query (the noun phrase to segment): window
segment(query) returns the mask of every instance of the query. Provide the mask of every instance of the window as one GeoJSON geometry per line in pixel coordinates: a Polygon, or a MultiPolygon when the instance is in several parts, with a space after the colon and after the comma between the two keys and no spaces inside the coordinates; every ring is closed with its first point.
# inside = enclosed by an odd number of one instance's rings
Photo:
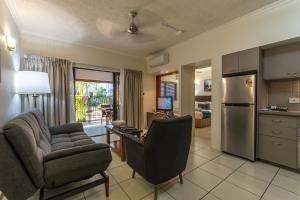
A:
{"type": "Polygon", "coordinates": [[[166,82],[162,81],[160,85],[160,96],[172,96],[173,98],[173,100],[177,100],[177,84],[172,82],[166,82]]]}

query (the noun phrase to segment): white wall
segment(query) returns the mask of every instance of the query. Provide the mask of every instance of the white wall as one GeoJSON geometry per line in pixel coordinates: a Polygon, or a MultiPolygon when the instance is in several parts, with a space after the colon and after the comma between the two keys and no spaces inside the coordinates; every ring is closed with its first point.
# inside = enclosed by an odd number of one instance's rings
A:
{"type": "Polygon", "coordinates": [[[15,94],[14,89],[14,71],[18,70],[20,66],[21,45],[19,38],[19,31],[16,25],[13,20],[11,15],[3,0],[0,0],[0,51],[1,57],[0,55],[1,64],[0,62],[1,70],[0,93],[0,129],[2,128],[3,124],[16,115],[20,113],[20,100],[19,96],[15,94]],[[9,52],[6,47],[5,35],[12,36],[17,42],[17,49],[13,52],[9,52]]]}
{"type": "Polygon", "coordinates": [[[22,44],[25,53],[40,55],[51,57],[61,58],[70,60],[73,62],[105,67],[116,68],[129,68],[143,70],[145,69],[145,59],[141,57],[137,57],[123,54],[118,52],[92,47],[69,43],[67,42],[50,39],[43,37],[31,35],[24,33],[21,34],[22,44]]]}
{"type": "MultiPolygon", "coordinates": [[[[225,54],[281,41],[297,37],[300,37],[300,27],[299,23],[300,17],[300,0],[286,0],[279,2],[238,19],[230,23],[224,25],[169,48],[166,51],[170,53],[170,63],[167,65],[153,69],[148,68],[148,71],[154,73],[161,70],[180,69],[180,66],[191,63],[208,59],[212,59],[212,79],[213,83],[212,98],[212,146],[219,149],[221,142],[221,60],[222,62],[221,56],[225,54]]],[[[187,97],[181,96],[183,102],[187,97]]]]}
{"type": "Polygon", "coordinates": [[[144,100],[144,122],[146,119],[146,112],[151,112],[153,107],[155,107],[156,87],[156,82],[155,76],[150,74],[146,72],[145,58],[132,56],[119,53],[107,50],[75,44],[39,37],[41,36],[35,36],[22,33],[21,36],[23,48],[25,53],[68,59],[72,61],[72,62],[81,63],[76,66],[89,67],[86,65],[92,65],[94,69],[98,66],[106,69],[111,67],[113,72],[117,69],[128,68],[144,71],[143,76],[144,100]]]}

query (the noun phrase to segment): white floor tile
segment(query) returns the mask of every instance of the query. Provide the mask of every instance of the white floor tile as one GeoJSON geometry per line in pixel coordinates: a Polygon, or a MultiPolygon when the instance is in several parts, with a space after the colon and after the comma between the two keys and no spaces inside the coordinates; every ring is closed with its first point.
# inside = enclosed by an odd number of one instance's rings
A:
{"type": "Polygon", "coordinates": [[[223,165],[227,167],[231,168],[235,170],[236,169],[246,162],[246,160],[239,158],[237,158],[237,157],[226,154],[222,154],[222,155],[213,160],[215,162],[223,165]]]}
{"type": "Polygon", "coordinates": [[[208,194],[203,198],[200,200],[219,200],[219,199],[211,194],[208,194]]]}
{"type": "Polygon", "coordinates": [[[265,190],[268,186],[268,183],[264,181],[257,179],[253,177],[239,172],[236,172],[233,174],[225,180],[233,184],[251,192],[257,195],[262,196],[265,190]]]}
{"type": "Polygon", "coordinates": [[[283,189],[274,185],[270,185],[263,197],[266,200],[300,200],[300,196],[296,195],[296,194],[283,189]]]}
{"type": "MultiPolygon", "coordinates": [[[[296,194],[300,195],[300,180],[297,180],[297,178],[294,178],[286,176],[279,174],[277,174],[272,183],[273,184],[289,191],[296,193],[296,194]]],[[[297,177],[296,175],[295,177],[297,177]]]]}
{"type": "Polygon", "coordinates": [[[130,179],[121,183],[120,185],[125,192],[127,193],[130,198],[130,199],[135,200],[145,197],[150,194],[154,191],[154,187],[149,183],[148,183],[141,178],[135,177],[137,178],[131,179],[130,179]]]}
{"type": "Polygon", "coordinates": [[[233,171],[233,169],[223,166],[217,163],[211,162],[209,162],[205,164],[200,167],[200,168],[217,176],[223,179],[230,175],[233,171]]]}
{"type": "Polygon", "coordinates": [[[174,198],[177,200],[190,200],[201,199],[207,192],[201,188],[197,186],[185,179],[183,180],[183,184],[177,183],[179,182],[172,183],[165,187],[164,190],[174,198]]]}
{"type": "Polygon", "coordinates": [[[211,174],[199,168],[187,174],[186,173],[185,178],[186,178],[195,184],[199,186],[207,191],[209,191],[215,187],[218,184],[223,180],[219,178],[218,177],[211,174]]]}
{"type": "Polygon", "coordinates": [[[191,153],[188,158],[188,162],[195,166],[199,167],[199,166],[204,164],[208,162],[209,160],[193,153],[191,153]]]}
{"type": "Polygon", "coordinates": [[[296,180],[300,182],[300,174],[298,173],[297,173],[283,169],[280,169],[278,173],[278,174],[286,176],[296,180]]]}
{"type": "Polygon", "coordinates": [[[115,185],[111,187],[109,193],[109,198],[106,198],[105,191],[106,190],[101,190],[100,192],[85,194],[87,193],[84,193],[85,197],[85,200],[129,200],[129,199],[125,192],[121,189],[119,185],[115,185]]]}
{"type": "MultiPolygon", "coordinates": [[[[174,198],[173,198],[167,193],[161,190],[159,190],[158,193],[158,198],[156,199],[161,200],[174,200],[174,198]]],[[[151,194],[142,199],[143,200],[153,200],[154,198],[154,193],[151,194]]]]}
{"type": "Polygon", "coordinates": [[[227,182],[223,182],[214,189],[211,193],[215,195],[217,197],[223,200],[259,200],[260,198],[260,197],[253,194],[236,186],[231,184],[227,182]]]}
{"type": "Polygon", "coordinates": [[[257,161],[255,162],[248,162],[246,163],[238,169],[239,172],[244,173],[248,175],[252,176],[258,179],[265,181],[270,182],[275,175],[278,169],[279,168],[268,164],[267,164],[257,161]]]}
{"type": "MultiPolygon", "coordinates": [[[[102,183],[101,185],[94,187],[84,192],[85,195],[86,193],[86,195],[99,192],[105,189],[105,185],[103,184],[102,183]]],[[[81,181],[82,186],[84,184],[85,184],[89,183],[101,178],[101,176],[100,175],[96,175],[91,178],[83,181],[81,181]]],[[[106,173],[109,177],[109,183],[110,187],[111,187],[117,184],[116,180],[115,180],[111,174],[107,171],[106,173]]]]}
{"type": "Polygon", "coordinates": [[[126,164],[127,165],[123,165],[112,169],[109,169],[109,171],[110,173],[117,182],[121,182],[125,180],[130,179],[132,176],[132,172],[133,170],[126,164]]]}
{"type": "Polygon", "coordinates": [[[203,147],[198,150],[194,152],[196,154],[207,159],[211,159],[209,160],[213,159],[222,154],[223,153],[219,151],[209,147],[203,147]]]}

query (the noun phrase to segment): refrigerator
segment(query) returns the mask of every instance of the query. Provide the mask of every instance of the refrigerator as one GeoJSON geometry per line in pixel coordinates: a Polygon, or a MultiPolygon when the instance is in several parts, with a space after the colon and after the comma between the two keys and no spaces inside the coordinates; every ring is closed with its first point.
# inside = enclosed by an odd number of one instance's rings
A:
{"type": "Polygon", "coordinates": [[[222,80],[222,123],[221,131],[222,135],[221,140],[222,151],[248,159],[254,162],[255,158],[255,151],[256,109],[256,74],[251,74],[249,75],[244,75],[228,77],[223,77],[222,80]]]}

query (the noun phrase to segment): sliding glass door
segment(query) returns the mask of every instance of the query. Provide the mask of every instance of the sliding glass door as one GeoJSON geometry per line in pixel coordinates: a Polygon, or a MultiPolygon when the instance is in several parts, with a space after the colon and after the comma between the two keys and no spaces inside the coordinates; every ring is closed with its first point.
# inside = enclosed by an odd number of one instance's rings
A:
{"type": "Polygon", "coordinates": [[[76,68],[74,69],[75,85],[75,107],[76,121],[80,122],[89,123],[96,123],[105,125],[110,123],[114,120],[118,120],[120,116],[119,106],[120,108],[120,100],[119,73],[115,72],[110,72],[90,69],[76,68]]]}

